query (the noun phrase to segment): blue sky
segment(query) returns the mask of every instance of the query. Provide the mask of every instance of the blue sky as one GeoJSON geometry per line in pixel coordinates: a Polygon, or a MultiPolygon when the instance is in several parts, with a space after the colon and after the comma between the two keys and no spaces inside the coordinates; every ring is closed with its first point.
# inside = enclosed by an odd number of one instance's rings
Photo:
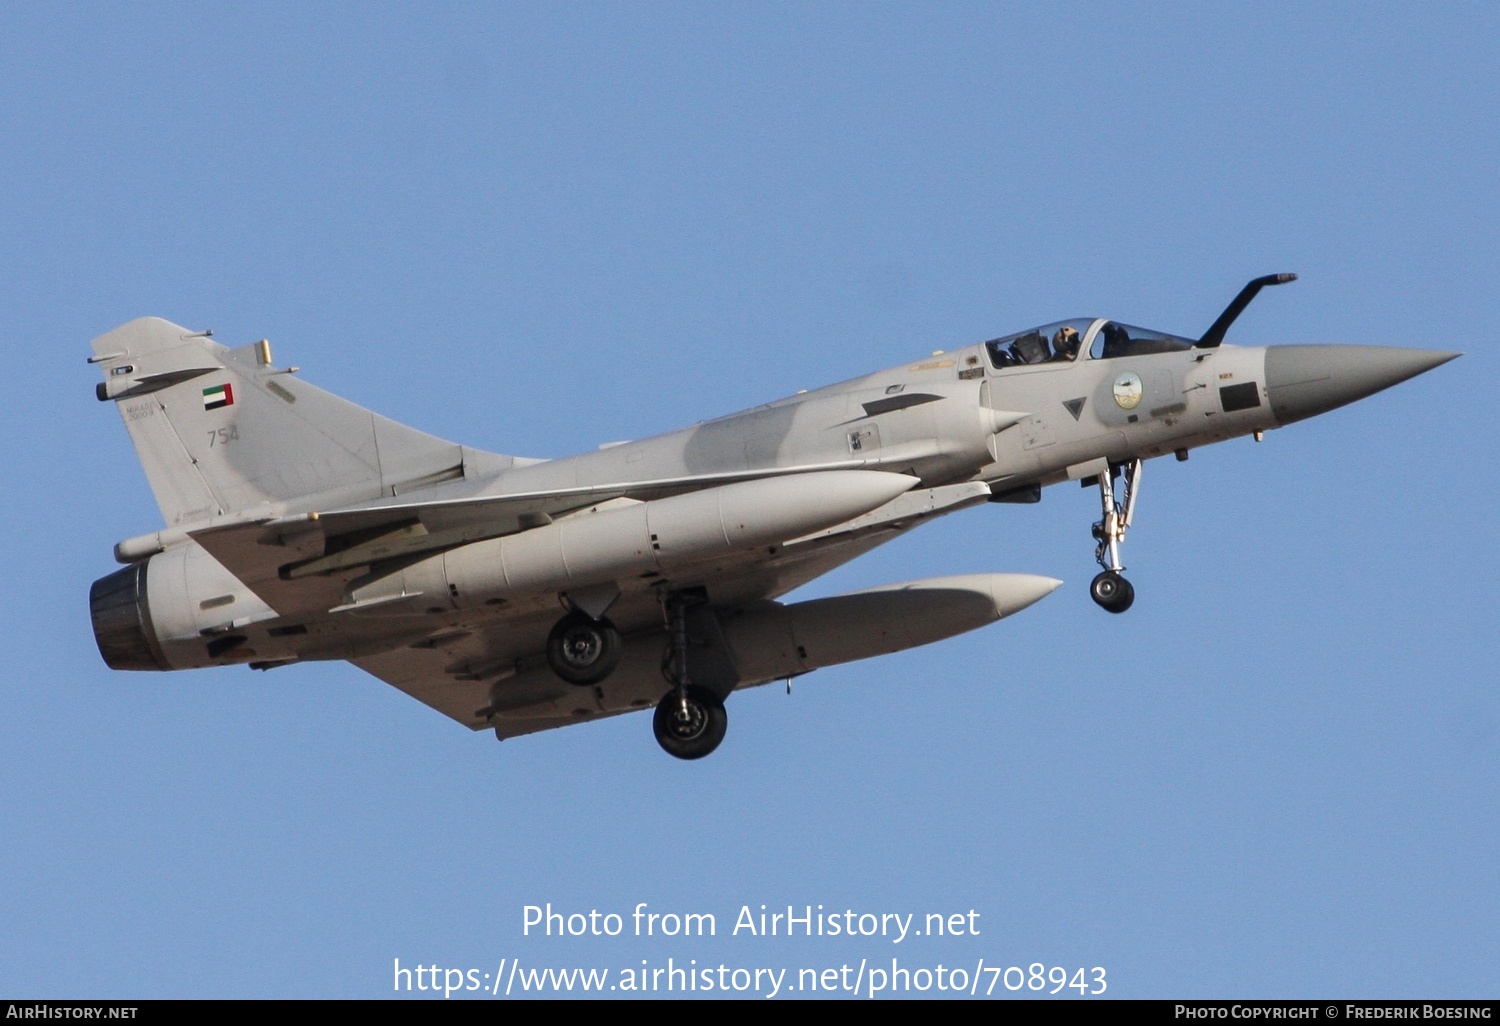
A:
{"type": "Polygon", "coordinates": [[[903,966],[1101,966],[1116,997],[1494,997],[1500,958],[1497,645],[1489,543],[1497,526],[1497,360],[1490,330],[1497,279],[1497,10],[1491,5],[588,4],[227,6],[134,4],[0,7],[0,330],[14,384],[0,412],[10,499],[0,513],[11,548],[0,693],[0,995],[381,997],[391,993],[393,961],[493,972],[502,957],[533,966],[833,967],[898,958],[903,966]],[[1092,493],[1057,487],[1037,507],[982,507],[937,522],[813,584],[808,597],[937,574],[1010,569],[1061,577],[1067,586],[1015,619],[937,645],[734,696],[728,741],[702,764],[668,759],[640,715],[496,745],[344,664],[127,675],[103,667],[88,628],[86,594],[118,539],[156,529],[160,519],[115,412],[94,400],[88,340],[138,315],[156,314],[238,344],[266,337],[308,380],[421,429],[493,451],[554,457],[660,431],[1039,322],[1096,314],[1186,334],[1202,331],[1247,278],[1289,269],[1302,280],[1261,296],[1231,335],[1241,343],[1347,342],[1464,350],[1464,359],[1328,417],[1148,465],[1138,523],[1125,548],[1138,603],[1115,618],[1090,604],[1092,493]],[[888,940],[728,936],[741,905],[883,913],[979,912],[980,936],[888,940]],[[548,903],[563,911],[715,913],[714,939],[523,937],[523,907],[548,903]]]}

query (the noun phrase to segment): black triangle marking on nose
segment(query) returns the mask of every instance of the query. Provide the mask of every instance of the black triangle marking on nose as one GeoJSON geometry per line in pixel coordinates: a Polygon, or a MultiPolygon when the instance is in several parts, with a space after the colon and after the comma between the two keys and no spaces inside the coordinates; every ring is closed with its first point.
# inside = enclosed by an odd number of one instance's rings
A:
{"type": "Polygon", "coordinates": [[[1086,397],[1068,400],[1063,402],[1064,406],[1076,421],[1079,420],[1081,413],[1086,401],[1086,397]]]}

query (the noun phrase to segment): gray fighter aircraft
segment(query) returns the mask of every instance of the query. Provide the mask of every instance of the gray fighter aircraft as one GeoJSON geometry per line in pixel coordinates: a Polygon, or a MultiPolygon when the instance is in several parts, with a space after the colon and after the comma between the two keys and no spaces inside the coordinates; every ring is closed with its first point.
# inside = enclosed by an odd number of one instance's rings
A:
{"type": "Polygon", "coordinates": [[[232,349],[159,318],[139,318],[94,340],[91,360],[105,373],[96,395],[117,405],[168,527],[118,543],[114,557],[126,567],[96,581],[89,594],[93,627],[103,661],[116,670],[165,670],[243,663],[261,670],[312,660],[345,659],[473,729],[492,728],[501,739],[653,706],[655,738],[670,755],[693,760],[714,751],[727,730],[724,701],[731,691],[936,641],[1003,618],[1043,598],[1062,582],[1042,576],[989,573],[925,580],[786,605],[778,597],[932,518],[983,503],[1035,503],[1046,485],[1072,480],[1099,488],[1094,601],[1120,613],[1134,600],[1119,558],[1147,459],[1286,425],[1365,397],[1448,361],[1459,354],[1357,345],[1224,346],[1225,332],[1262,287],[1294,279],[1275,274],[1252,281],[1196,340],[1101,319],[1073,319],[953,350],[664,435],[555,461],[499,455],[436,439],[317,389],[273,362],[267,341],[232,349]]]}

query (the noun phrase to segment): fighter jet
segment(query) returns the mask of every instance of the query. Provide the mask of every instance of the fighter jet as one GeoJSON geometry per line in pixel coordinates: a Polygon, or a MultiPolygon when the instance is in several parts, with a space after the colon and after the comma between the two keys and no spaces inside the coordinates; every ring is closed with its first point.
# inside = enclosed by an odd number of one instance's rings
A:
{"type": "Polygon", "coordinates": [[[501,455],[434,438],[316,388],[273,360],[267,340],[232,349],[160,318],[138,318],[94,340],[91,361],[104,372],[96,396],[117,406],[168,526],[115,545],[122,568],[95,582],[89,595],[93,628],[104,663],[117,670],[169,670],[240,664],[260,671],[315,660],[347,660],[470,728],[506,738],[652,707],[655,738],[670,755],[693,760],[713,752],[727,732],[725,700],[732,691],[941,640],[1009,616],[1046,596],[1062,582],[1032,574],[988,573],[919,580],[828,598],[782,603],[781,596],[930,519],[986,503],[1036,503],[1044,486],[1075,480],[1099,491],[1092,598],[1108,612],[1124,613],[1135,597],[1119,555],[1137,506],[1145,460],[1297,422],[1373,394],[1455,358],[1455,353],[1355,345],[1228,346],[1225,333],[1261,288],[1294,279],[1289,273],[1254,279],[1197,339],[1096,318],[1077,318],[958,348],[656,437],[551,461],[501,455]]]}

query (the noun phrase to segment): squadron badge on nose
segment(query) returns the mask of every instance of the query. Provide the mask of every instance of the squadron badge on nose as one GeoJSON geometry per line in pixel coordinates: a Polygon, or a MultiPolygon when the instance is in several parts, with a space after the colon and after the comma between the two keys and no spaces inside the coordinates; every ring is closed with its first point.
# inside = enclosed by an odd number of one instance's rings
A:
{"type": "Polygon", "coordinates": [[[1140,403],[1143,393],[1143,386],[1140,377],[1133,372],[1125,372],[1117,376],[1113,384],[1113,397],[1118,406],[1125,410],[1133,409],[1140,403]]]}

